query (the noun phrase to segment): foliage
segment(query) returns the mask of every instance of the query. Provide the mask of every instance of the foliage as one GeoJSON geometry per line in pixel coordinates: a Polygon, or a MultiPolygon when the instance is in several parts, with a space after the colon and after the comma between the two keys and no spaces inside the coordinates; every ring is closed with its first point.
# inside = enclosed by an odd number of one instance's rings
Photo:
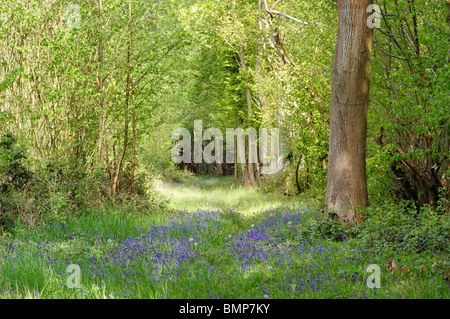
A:
{"type": "Polygon", "coordinates": [[[11,133],[7,133],[1,137],[0,142],[0,189],[4,193],[9,189],[8,185],[20,190],[23,188],[31,177],[29,171],[24,166],[23,162],[27,158],[25,150],[19,146],[15,146],[16,142],[14,135],[11,133]]]}
{"type": "Polygon", "coordinates": [[[111,193],[118,204],[131,199],[130,189],[133,177],[134,195],[143,196],[146,163],[138,160],[142,153],[139,147],[152,132],[147,133],[149,121],[155,121],[158,91],[166,82],[164,73],[171,63],[162,63],[184,40],[182,32],[176,26],[176,13],[179,4],[165,1],[141,2],[117,0],[105,2],[85,1],[75,4],[68,1],[6,1],[0,3],[0,54],[2,58],[0,73],[0,134],[12,132],[21,145],[12,150],[2,149],[2,179],[6,176],[9,182],[22,186],[26,184],[20,172],[24,148],[28,150],[28,169],[33,172],[32,183],[10,198],[15,198],[13,207],[27,209],[25,198],[35,198],[36,202],[49,204],[43,211],[67,214],[84,204],[99,206],[110,199],[111,193]],[[79,25],[71,25],[68,20],[71,8],[79,11],[79,25]],[[118,187],[112,191],[113,185],[118,187]]]}
{"type": "Polygon", "coordinates": [[[309,238],[329,238],[336,241],[345,241],[351,239],[358,240],[374,254],[381,254],[391,257],[396,253],[408,253],[439,252],[445,255],[449,253],[450,231],[449,216],[448,212],[439,213],[431,207],[424,207],[418,210],[407,201],[400,204],[386,204],[381,206],[368,208],[364,214],[365,222],[359,225],[347,225],[332,216],[327,216],[321,213],[315,218],[308,221],[300,230],[302,237],[309,238]]]}
{"type": "Polygon", "coordinates": [[[378,252],[385,250],[394,251],[418,252],[431,251],[440,251],[446,254],[449,254],[450,231],[449,212],[440,213],[429,206],[422,207],[418,212],[409,202],[404,202],[399,205],[386,205],[378,207],[369,208],[365,216],[366,220],[359,233],[358,238],[378,252]]]}
{"type": "MultiPolygon", "coordinates": [[[[372,253],[365,243],[352,239],[333,241],[328,238],[308,238],[300,235],[299,230],[317,216],[315,212],[298,205],[277,205],[249,218],[226,208],[194,209],[169,216],[157,210],[143,214],[130,209],[118,210],[117,206],[107,208],[105,212],[89,211],[80,216],[69,216],[63,221],[52,221],[33,229],[17,228],[14,236],[0,236],[0,298],[93,298],[97,299],[166,298],[262,298],[266,299],[287,298],[383,298],[449,298],[448,282],[444,281],[445,256],[411,253],[407,256],[395,255],[396,269],[389,268],[389,258],[372,253]],[[368,289],[366,267],[374,262],[381,267],[381,289],[368,289]],[[80,265],[82,272],[80,289],[67,288],[67,266],[74,263],[80,265]]],[[[160,190],[162,195],[167,191],[179,192],[187,197],[195,195],[199,189],[206,191],[214,185],[213,195],[233,196],[241,194],[223,192],[222,188],[230,183],[230,179],[194,178],[184,185],[170,184],[160,190]]]]}
{"type": "MultiPolygon", "coordinates": [[[[450,32],[445,26],[446,10],[444,1],[379,1],[382,12],[381,28],[375,30],[374,37],[372,105],[369,109],[369,170],[375,187],[381,181],[387,184],[387,188],[395,200],[412,200],[418,208],[428,204],[436,208],[440,200],[444,200],[449,209],[449,141],[448,134],[450,120],[447,103],[450,99],[450,79],[448,53],[448,36],[450,32]]],[[[386,196],[383,192],[376,196],[386,196]]]]}
{"type": "Polygon", "coordinates": [[[336,1],[184,0],[180,1],[78,0],[80,25],[69,25],[68,9],[75,4],[68,0],[3,0],[0,4],[0,249],[0,289],[16,289],[19,296],[33,297],[36,289],[45,296],[85,296],[100,298],[111,293],[129,298],[132,285],[136,297],[218,297],[208,289],[212,286],[221,297],[356,297],[351,287],[356,287],[358,297],[367,297],[362,272],[367,262],[387,263],[387,258],[405,258],[415,277],[394,273],[385,276],[389,289],[373,297],[413,296],[422,297],[448,297],[448,290],[433,265],[449,254],[449,126],[450,74],[445,1],[374,1],[382,7],[381,28],[374,30],[367,152],[367,174],[371,207],[364,213],[365,223],[350,228],[331,215],[322,214],[329,142],[331,77],[338,16],[336,1]],[[258,188],[244,188],[230,174],[242,175],[241,166],[229,162],[219,167],[205,163],[175,165],[171,159],[172,133],[177,127],[193,131],[195,119],[203,121],[203,128],[279,128],[281,145],[276,159],[285,166],[277,174],[262,177],[258,188]],[[93,272],[82,290],[75,292],[61,287],[65,265],[74,261],[109,273],[102,284],[93,272]],[[288,279],[306,272],[309,280],[320,278],[322,287],[306,286],[302,278],[288,279]],[[150,285],[143,292],[132,273],[150,285]],[[143,238],[154,238],[158,251],[152,249],[143,238]],[[189,239],[195,236],[203,250],[199,251],[189,239]],[[162,253],[174,263],[163,265],[162,253]],[[141,259],[128,258],[130,249],[141,259]],[[423,273],[419,261],[428,268],[423,273]],[[331,279],[321,278],[326,271],[331,279]]]}

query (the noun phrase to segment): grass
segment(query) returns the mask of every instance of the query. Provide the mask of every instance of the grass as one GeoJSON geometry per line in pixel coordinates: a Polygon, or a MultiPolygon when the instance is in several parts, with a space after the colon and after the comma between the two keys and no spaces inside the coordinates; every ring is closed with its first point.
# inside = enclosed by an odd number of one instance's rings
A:
{"type": "Polygon", "coordinates": [[[304,238],[302,229],[317,218],[318,213],[291,198],[280,198],[273,194],[264,194],[254,189],[242,189],[230,178],[191,178],[178,183],[156,185],[159,199],[171,200],[167,206],[179,213],[148,212],[144,214],[112,207],[100,212],[92,212],[48,223],[32,230],[17,228],[13,235],[6,233],[0,237],[0,298],[266,298],[449,298],[448,281],[444,281],[443,264],[448,256],[432,252],[399,254],[395,256],[396,267],[388,270],[388,260],[383,255],[375,254],[365,243],[352,239],[338,241],[325,238],[304,238]],[[365,281],[369,274],[365,272],[369,264],[379,264],[381,269],[381,289],[369,289],[365,281]],[[80,288],[69,288],[67,282],[70,275],[65,271],[72,263],[81,267],[80,288]]]}
{"type": "Polygon", "coordinates": [[[200,177],[190,176],[186,176],[179,182],[166,183],[160,182],[156,182],[154,186],[162,200],[168,201],[168,207],[173,210],[178,211],[195,211],[199,209],[210,209],[215,210],[225,208],[234,210],[247,217],[252,216],[264,210],[276,207],[288,205],[296,202],[293,198],[285,196],[280,196],[273,193],[264,193],[255,188],[247,187],[242,187],[232,176],[219,178],[206,176],[200,177]]]}

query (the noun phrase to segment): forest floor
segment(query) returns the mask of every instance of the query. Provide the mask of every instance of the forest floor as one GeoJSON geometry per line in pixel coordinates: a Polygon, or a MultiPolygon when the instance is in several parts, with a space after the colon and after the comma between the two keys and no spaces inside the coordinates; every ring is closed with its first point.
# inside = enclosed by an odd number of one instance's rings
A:
{"type": "Polygon", "coordinates": [[[0,238],[0,298],[227,298],[450,298],[449,288],[441,273],[436,255],[424,254],[406,254],[397,256],[394,263],[382,255],[376,254],[361,241],[354,239],[306,238],[305,231],[317,218],[319,211],[299,202],[295,198],[264,193],[255,189],[239,187],[232,178],[188,177],[177,183],[156,183],[155,188],[157,200],[164,202],[167,209],[142,213],[118,207],[114,207],[44,224],[35,229],[20,228],[0,238]],[[380,265],[380,288],[369,288],[367,267],[372,264],[380,265]],[[68,267],[76,264],[80,271],[68,267]]]}

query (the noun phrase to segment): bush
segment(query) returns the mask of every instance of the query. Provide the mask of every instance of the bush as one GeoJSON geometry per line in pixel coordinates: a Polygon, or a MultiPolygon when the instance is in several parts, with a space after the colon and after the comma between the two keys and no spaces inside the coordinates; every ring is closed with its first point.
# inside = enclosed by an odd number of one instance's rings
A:
{"type": "Polygon", "coordinates": [[[280,193],[286,195],[293,195],[298,193],[295,182],[295,165],[289,162],[278,172],[271,175],[262,175],[260,189],[267,193],[275,192],[273,193],[280,193]]]}
{"type": "Polygon", "coordinates": [[[10,225],[17,215],[23,216],[28,215],[32,221],[34,219],[32,214],[29,215],[24,212],[27,211],[32,210],[33,200],[26,197],[21,199],[17,195],[27,187],[31,178],[31,173],[24,167],[23,162],[26,158],[26,153],[24,149],[16,145],[16,139],[12,133],[7,133],[0,137],[0,226],[10,225]],[[22,201],[24,210],[17,214],[20,200],[22,201]]]}
{"type": "Polygon", "coordinates": [[[434,210],[430,205],[418,209],[410,202],[401,202],[401,204],[385,204],[381,206],[368,208],[364,214],[365,222],[358,225],[348,226],[332,216],[321,213],[315,218],[310,219],[307,224],[299,229],[302,238],[327,238],[338,241],[346,240],[351,238],[363,242],[365,247],[371,249],[374,253],[379,254],[401,252],[410,252],[419,253],[427,251],[439,251],[448,255],[450,251],[450,218],[449,213],[441,209],[434,210]]]}
{"type": "Polygon", "coordinates": [[[380,207],[369,208],[365,215],[365,222],[362,226],[359,233],[358,238],[366,242],[366,244],[376,251],[381,251],[387,248],[393,251],[405,251],[420,252],[428,250],[436,250],[449,252],[449,244],[450,240],[449,229],[449,214],[435,210],[429,206],[425,206],[417,210],[417,208],[409,202],[403,202],[398,205],[387,205],[380,207]]]}
{"type": "Polygon", "coordinates": [[[88,173],[85,166],[75,161],[67,162],[63,160],[55,161],[42,160],[34,164],[32,170],[27,160],[26,150],[18,144],[13,134],[7,133],[0,138],[0,227],[11,229],[17,224],[21,224],[31,228],[39,223],[43,215],[53,218],[59,217],[82,210],[87,206],[97,204],[100,197],[101,182],[96,173],[88,173]]]}
{"type": "Polygon", "coordinates": [[[24,188],[31,177],[31,173],[27,170],[23,164],[23,162],[26,158],[26,151],[19,146],[16,146],[16,140],[12,133],[6,133],[0,139],[0,191],[3,193],[7,192],[10,188],[19,189],[24,188]]]}
{"type": "Polygon", "coordinates": [[[344,241],[348,238],[355,238],[359,233],[362,225],[350,226],[342,222],[337,219],[331,214],[326,215],[323,213],[319,213],[315,219],[311,219],[307,224],[306,228],[301,229],[301,233],[302,237],[307,238],[311,237],[314,238],[329,238],[338,241],[344,241]]]}

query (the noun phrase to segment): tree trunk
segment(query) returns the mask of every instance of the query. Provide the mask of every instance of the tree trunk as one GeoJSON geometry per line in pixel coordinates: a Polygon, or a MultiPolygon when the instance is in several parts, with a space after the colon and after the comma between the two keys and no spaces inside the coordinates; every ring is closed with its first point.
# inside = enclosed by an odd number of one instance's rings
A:
{"type": "MultiPolygon", "coordinates": [[[[99,103],[99,134],[98,147],[99,165],[102,166],[103,164],[103,153],[104,137],[105,117],[104,111],[103,88],[103,46],[102,31],[100,31],[100,42],[98,48],[98,72],[97,79],[98,83],[99,103]]],[[[100,25],[102,25],[102,0],[99,0],[99,15],[100,25]]]]}
{"type": "MultiPolygon", "coordinates": [[[[132,99],[133,103],[132,118],[132,148],[131,169],[131,198],[132,200],[135,195],[135,177],[136,147],[136,113],[135,98],[136,100],[134,86],[132,89],[132,99]]],[[[131,73],[131,83],[133,78],[131,73]]]]}
{"type": "Polygon", "coordinates": [[[332,87],[330,129],[329,162],[326,198],[326,212],[336,212],[340,220],[347,222],[363,222],[359,209],[368,207],[368,199],[366,175],[366,150],[367,116],[370,93],[371,55],[372,30],[367,25],[368,14],[366,10],[373,0],[338,0],[339,20],[332,78],[332,87]]]}
{"type": "Polygon", "coordinates": [[[237,141],[235,138],[234,143],[234,179],[238,180],[237,179],[239,178],[238,174],[238,170],[237,153],[237,141]]]}
{"type": "MultiPolygon", "coordinates": [[[[129,119],[128,116],[129,104],[132,81],[131,64],[131,59],[132,41],[133,33],[130,31],[128,42],[127,51],[127,69],[126,92],[125,100],[124,129],[124,136],[122,153],[118,161],[111,187],[111,196],[114,196],[119,188],[120,176],[122,166],[125,156],[128,144],[129,119]]],[[[132,31],[131,24],[131,1],[129,4],[130,25],[130,29],[132,31]]]]}
{"type": "MultiPolygon", "coordinates": [[[[256,153],[255,155],[253,149],[252,145],[257,142],[249,135],[248,142],[249,140],[248,155],[248,162],[245,166],[245,171],[246,171],[243,175],[243,183],[245,186],[249,184],[254,187],[258,186],[256,174],[256,170],[254,168],[253,158],[256,158],[256,153]]],[[[246,96],[248,115],[248,126],[251,127],[252,109],[251,92],[247,82],[246,89],[246,96]]],[[[244,47],[241,43],[240,53],[241,67],[244,72],[248,71],[247,70],[245,60],[244,47]]]]}
{"type": "MultiPolygon", "coordinates": [[[[259,38],[259,43],[257,47],[256,61],[256,71],[258,74],[258,79],[262,79],[263,75],[261,63],[261,57],[266,56],[265,43],[265,38],[262,34],[259,38]]],[[[267,102],[266,97],[262,92],[258,92],[261,116],[264,120],[262,127],[267,128],[273,126],[266,118],[265,114],[267,111],[267,102]]],[[[262,180],[261,171],[263,169],[268,169],[269,163],[262,163],[258,153],[257,174],[257,183],[261,185],[261,178],[262,180]]],[[[265,32],[263,24],[262,15],[263,7],[262,0],[258,0],[258,27],[261,33],[265,32]]]]}
{"type": "Polygon", "coordinates": [[[447,15],[446,20],[449,27],[450,29],[450,0],[444,0],[446,1],[447,11],[447,15]]]}

